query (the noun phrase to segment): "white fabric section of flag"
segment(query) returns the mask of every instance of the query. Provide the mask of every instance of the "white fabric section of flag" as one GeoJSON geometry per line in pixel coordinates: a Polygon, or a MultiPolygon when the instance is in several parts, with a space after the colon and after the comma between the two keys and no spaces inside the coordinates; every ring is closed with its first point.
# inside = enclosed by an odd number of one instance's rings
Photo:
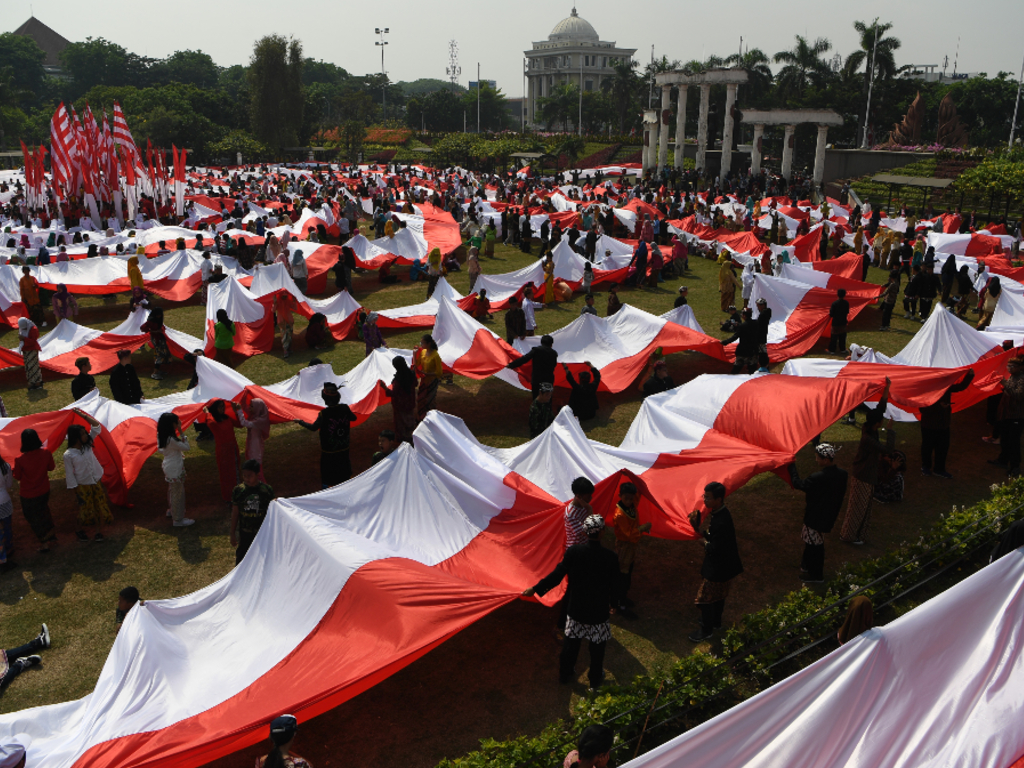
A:
{"type": "Polygon", "coordinates": [[[947,368],[956,368],[971,365],[988,354],[998,349],[999,343],[993,343],[992,339],[955,317],[942,303],[938,302],[934,305],[931,315],[903,350],[892,357],[892,363],[913,366],[947,368]]]}
{"type": "Polygon", "coordinates": [[[440,299],[434,330],[432,335],[438,346],[439,355],[444,363],[449,367],[470,350],[479,331],[484,331],[495,339],[499,338],[494,332],[480,325],[448,299],[440,299]]]}
{"type": "Polygon", "coordinates": [[[439,309],[439,304],[442,300],[456,302],[465,298],[442,276],[438,281],[431,297],[424,302],[417,304],[376,311],[379,316],[391,319],[398,320],[405,318],[429,316],[436,317],[439,309]]]}
{"type": "Polygon", "coordinates": [[[230,321],[243,323],[256,322],[262,319],[265,314],[265,308],[236,280],[229,278],[216,283],[210,283],[208,290],[208,298],[206,310],[206,318],[209,323],[217,323],[217,310],[226,309],[230,321]]]}
{"type": "Polygon", "coordinates": [[[753,287],[750,298],[750,305],[753,309],[755,320],[759,314],[756,302],[763,297],[772,311],[772,318],[768,332],[768,344],[774,344],[784,342],[788,335],[787,321],[813,286],[807,283],[755,274],[753,287]]]}
{"type": "Polygon", "coordinates": [[[257,269],[249,290],[254,297],[259,298],[280,291],[287,291],[299,302],[304,304],[312,311],[324,314],[329,324],[333,325],[345,321],[352,313],[361,310],[360,304],[346,291],[342,291],[326,299],[313,299],[306,296],[300,291],[282,263],[276,263],[268,266],[263,266],[257,269]]]}
{"type": "Polygon", "coordinates": [[[674,453],[697,447],[708,431],[712,429],[722,408],[736,390],[752,377],[703,374],[690,382],[667,392],[649,396],[643,402],[620,447],[624,451],[648,452],[651,446],[660,446],[659,452],[674,453]]]}
{"type": "Polygon", "coordinates": [[[1018,549],[887,625],[867,631],[824,658],[705,723],[625,764],[629,768],[804,768],[828,765],[849,768],[1006,768],[1024,753],[1024,730],[1019,727],[1024,700],[1024,550],[1018,549]]]}
{"type": "Polygon", "coordinates": [[[322,407],[324,403],[321,393],[324,383],[330,382],[337,383],[340,388],[341,402],[350,405],[359,403],[377,389],[382,381],[390,383],[396,373],[391,361],[396,357],[403,357],[411,367],[413,351],[402,349],[380,348],[375,350],[351,370],[342,374],[336,374],[330,364],[308,366],[292,377],[281,382],[264,387],[268,391],[281,396],[322,407]]]}

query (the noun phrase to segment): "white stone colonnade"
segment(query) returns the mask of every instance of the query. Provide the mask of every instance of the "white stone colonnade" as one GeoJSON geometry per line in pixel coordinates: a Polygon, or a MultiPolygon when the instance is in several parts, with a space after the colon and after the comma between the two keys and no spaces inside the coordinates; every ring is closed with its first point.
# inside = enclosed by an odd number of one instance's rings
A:
{"type": "Polygon", "coordinates": [[[696,169],[701,170],[705,169],[708,144],[708,121],[711,86],[725,84],[727,91],[725,107],[722,158],[720,177],[724,178],[730,169],[733,135],[733,121],[729,119],[736,101],[739,85],[748,81],[746,70],[721,68],[690,75],[683,72],[664,72],[656,75],[655,81],[661,88],[661,102],[659,110],[649,110],[645,112],[645,135],[651,146],[657,141],[657,149],[645,146],[643,171],[655,170],[659,173],[668,166],[669,128],[671,121],[671,91],[673,87],[678,87],[678,97],[674,146],[673,167],[681,170],[683,166],[687,97],[690,86],[698,86],[701,98],[698,123],[696,169]],[[656,133],[653,127],[655,123],[647,124],[652,111],[658,128],[656,133]]]}
{"type": "Polygon", "coordinates": [[[762,153],[761,146],[765,125],[785,125],[781,174],[788,182],[791,178],[796,126],[801,123],[814,123],[818,126],[816,147],[812,178],[815,187],[820,186],[823,180],[825,153],[827,145],[827,134],[829,126],[842,126],[843,120],[839,114],[831,110],[778,110],[751,110],[743,112],[742,117],[743,122],[754,124],[754,139],[751,151],[751,174],[759,173],[762,153]]]}

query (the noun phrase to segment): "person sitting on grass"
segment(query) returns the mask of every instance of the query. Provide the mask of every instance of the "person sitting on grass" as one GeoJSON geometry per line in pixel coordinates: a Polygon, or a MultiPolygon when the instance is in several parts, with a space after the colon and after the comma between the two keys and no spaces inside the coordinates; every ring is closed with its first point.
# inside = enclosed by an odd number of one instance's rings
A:
{"type": "Polygon", "coordinates": [[[232,497],[232,510],[230,542],[236,549],[236,566],[240,563],[252,544],[267,514],[270,502],[274,499],[274,492],[270,486],[260,481],[261,466],[258,461],[251,459],[243,463],[241,469],[242,483],[235,487],[232,497]]]}
{"type": "Polygon", "coordinates": [[[481,323],[489,321],[490,301],[487,297],[486,289],[481,288],[477,296],[474,300],[471,313],[474,319],[481,323]]]}
{"type": "Polygon", "coordinates": [[[0,692],[4,691],[17,676],[27,669],[41,664],[42,659],[36,652],[49,649],[51,645],[51,638],[48,626],[44,623],[38,636],[21,646],[7,650],[0,650],[0,692]]]}

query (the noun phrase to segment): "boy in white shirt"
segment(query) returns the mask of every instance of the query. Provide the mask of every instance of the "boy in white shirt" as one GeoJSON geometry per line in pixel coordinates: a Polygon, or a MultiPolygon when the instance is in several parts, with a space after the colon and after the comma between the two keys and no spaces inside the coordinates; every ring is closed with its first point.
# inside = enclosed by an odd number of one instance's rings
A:
{"type": "Polygon", "coordinates": [[[104,541],[102,531],[104,523],[113,523],[113,518],[102,482],[103,469],[93,451],[93,440],[101,434],[101,424],[87,413],[77,408],[72,411],[89,423],[91,428],[88,432],[79,424],[74,424],[68,428],[67,437],[68,447],[63,457],[67,487],[75,491],[79,507],[79,530],[75,532],[79,542],[84,543],[90,541],[85,528],[95,525],[96,531],[93,541],[104,541]]]}

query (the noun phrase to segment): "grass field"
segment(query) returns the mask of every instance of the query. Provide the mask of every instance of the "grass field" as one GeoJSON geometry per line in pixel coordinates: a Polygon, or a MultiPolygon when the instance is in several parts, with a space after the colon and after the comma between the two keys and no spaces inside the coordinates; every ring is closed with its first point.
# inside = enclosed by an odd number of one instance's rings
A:
{"type": "MultiPolygon", "coordinates": [[[[114,637],[114,609],[119,589],[133,583],[148,600],[182,595],[217,580],[233,567],[233,552],[228,543],[228,509],[220,503],[212,445],[202,442],[187,455],[186,509],[197,525],[174,530],[165,516],[166,490],[158,456],[148,461],[130,494],[134,509],[114,508],[116,521],[105,543],[75,543],[74,500],[62,481],[58,454],[51,504],[61,538],[50,555],[39,555],[19,509],[14,512],[18,569],[0,577],[0,643],[9,648],[34,635],[41,621],[49,622],[55,641],[41,668],[21,676],[0,699],[0,713],[76,698],[91,692],[114,637]]],[[[501,609],[370,690],[304,726],[296,747],[317,766],[402,764],[422,768],[474,748],[480,739],[533,733],[561,715],[585,685],[558,686],[552,612],[537,605],[518,602],[501,609]]],[[[686,638],[697,618],[692,603],[702,551],[697,543],[645,541],[633,581],[639,619],[615,618],[606,663],[609,678],[623,682],[642,672],[656,672],[694,647],[686,638]]],[[[840,562],[879,555],[904,539],[914,538],[946,509],[980,499],[1001,476],[984,462],[992,453],[979,439],[985,432],[983,406],[955,415],[951,466],[955,481],[920,476],[918,468],[919,431],[915,425],[897,425],[898,444],[910,457],[905,503],[876,508],[868,545],[854,549],[829,536],[826,567],[830,573],[840,562]]],[[[736,583],[724,616],[729,623],[797,588],[803,497],[772,474],[763,474],[730,496],[746,573],[736,583]]],[[[474,381],[458,377],[438,395],[438,408],[461,417],[483,443],[509,447],[526,441],[529,395],[495,380],[474,381]]],[[[317,438],[302,428],[275,425],[265,455],[266,477],[280,497],[307,493],[319,488],[317,438]]],[[[708,333],[720,336],[716,264],[694,259],[691,274],[651,291],[621,291],[622,300],[658,315],[671,308],[679,284],[686,282],[697,318],[708,333]]],[[[26,393],[22,369],[0,371],[0,388],[11,416],[56,409],[70,402],[70,379],[47,374],[45,391],[26,393]]],[[[639,408],[640,394],[633,390],[602,397],[599,415],[585,430],[595,439],[618,445],[639,408]]],[[[852,323],[849,340],[893,355],[920,326],[894,316],[894,333],[878,333],[879,310],[871,307],[852,323]]],[[[356,298],[368,308],[379,309],[423,301],[424,284],[380,287],[370,274],[355,281],[356,298]]],[[[278,346],[273,353],[244,360],[237,369],[258,384],[274,383],[292,375],[314,355],[304,349],[283,362],[278,346]]],[[[376,447],[376,433],[392,424],[387,406],[354,432],[351,451],[355,471],[365,470],[376,447]]],[[[147,397],[185,388],[189,372],[176,361],[162,382],[150,380],[151,358],[146,352],[135,359],[147,397]]],[[[670,371],[678,385],[702,373],[725,373],[728,367],[694,352],[668,357],[670,371]]],[[[114,306],[92,299],[84,301],[80,323],[108,330],[123,320],[127,307],[123,298],[114,306]]],[[[166,324],[200,337],[204,312],[196,302],[166,307],[166,324]]],[[[362,342],[348,341],[318,355],[340,372],[350,369],[364,357],[362,342]]],[[[571,302],[537,314],[541,332],[561,328],[577,316],[583,300],[578,295],[571,302]]],[[[482,259],[487,274],[522,268],[533,258],[499,245],[494,260],[482,259]]],[[[843,445],[837,463],[849,468],[859,431],[836,425],[825,431],[825,439],[843,445]]],[[[259,748],[216,761],[216,766],[250,766],[259,748]]],[[[389,346],[411,348],[422,331],[386,335],[389,346]]],[[[459,291],[468,291],[468,276],[463,271],[448,278],[459,291]]],[[[16,346],[14,331],[0,333],[0,345],[16,346]]],[[[809,450],[800,458],[802,470],[811,468],[809,450]]],[[[110,394],[104,375],[96,378],[104,394],[110,394]]],[[[882,271],[872,269],[869,280],[882,282],[882,271]]],[[[564,404],[568,394],[558,391],[555,403],[564,404]]],[[[604,314],[604,295],[596,302],[604,314]]]]}

